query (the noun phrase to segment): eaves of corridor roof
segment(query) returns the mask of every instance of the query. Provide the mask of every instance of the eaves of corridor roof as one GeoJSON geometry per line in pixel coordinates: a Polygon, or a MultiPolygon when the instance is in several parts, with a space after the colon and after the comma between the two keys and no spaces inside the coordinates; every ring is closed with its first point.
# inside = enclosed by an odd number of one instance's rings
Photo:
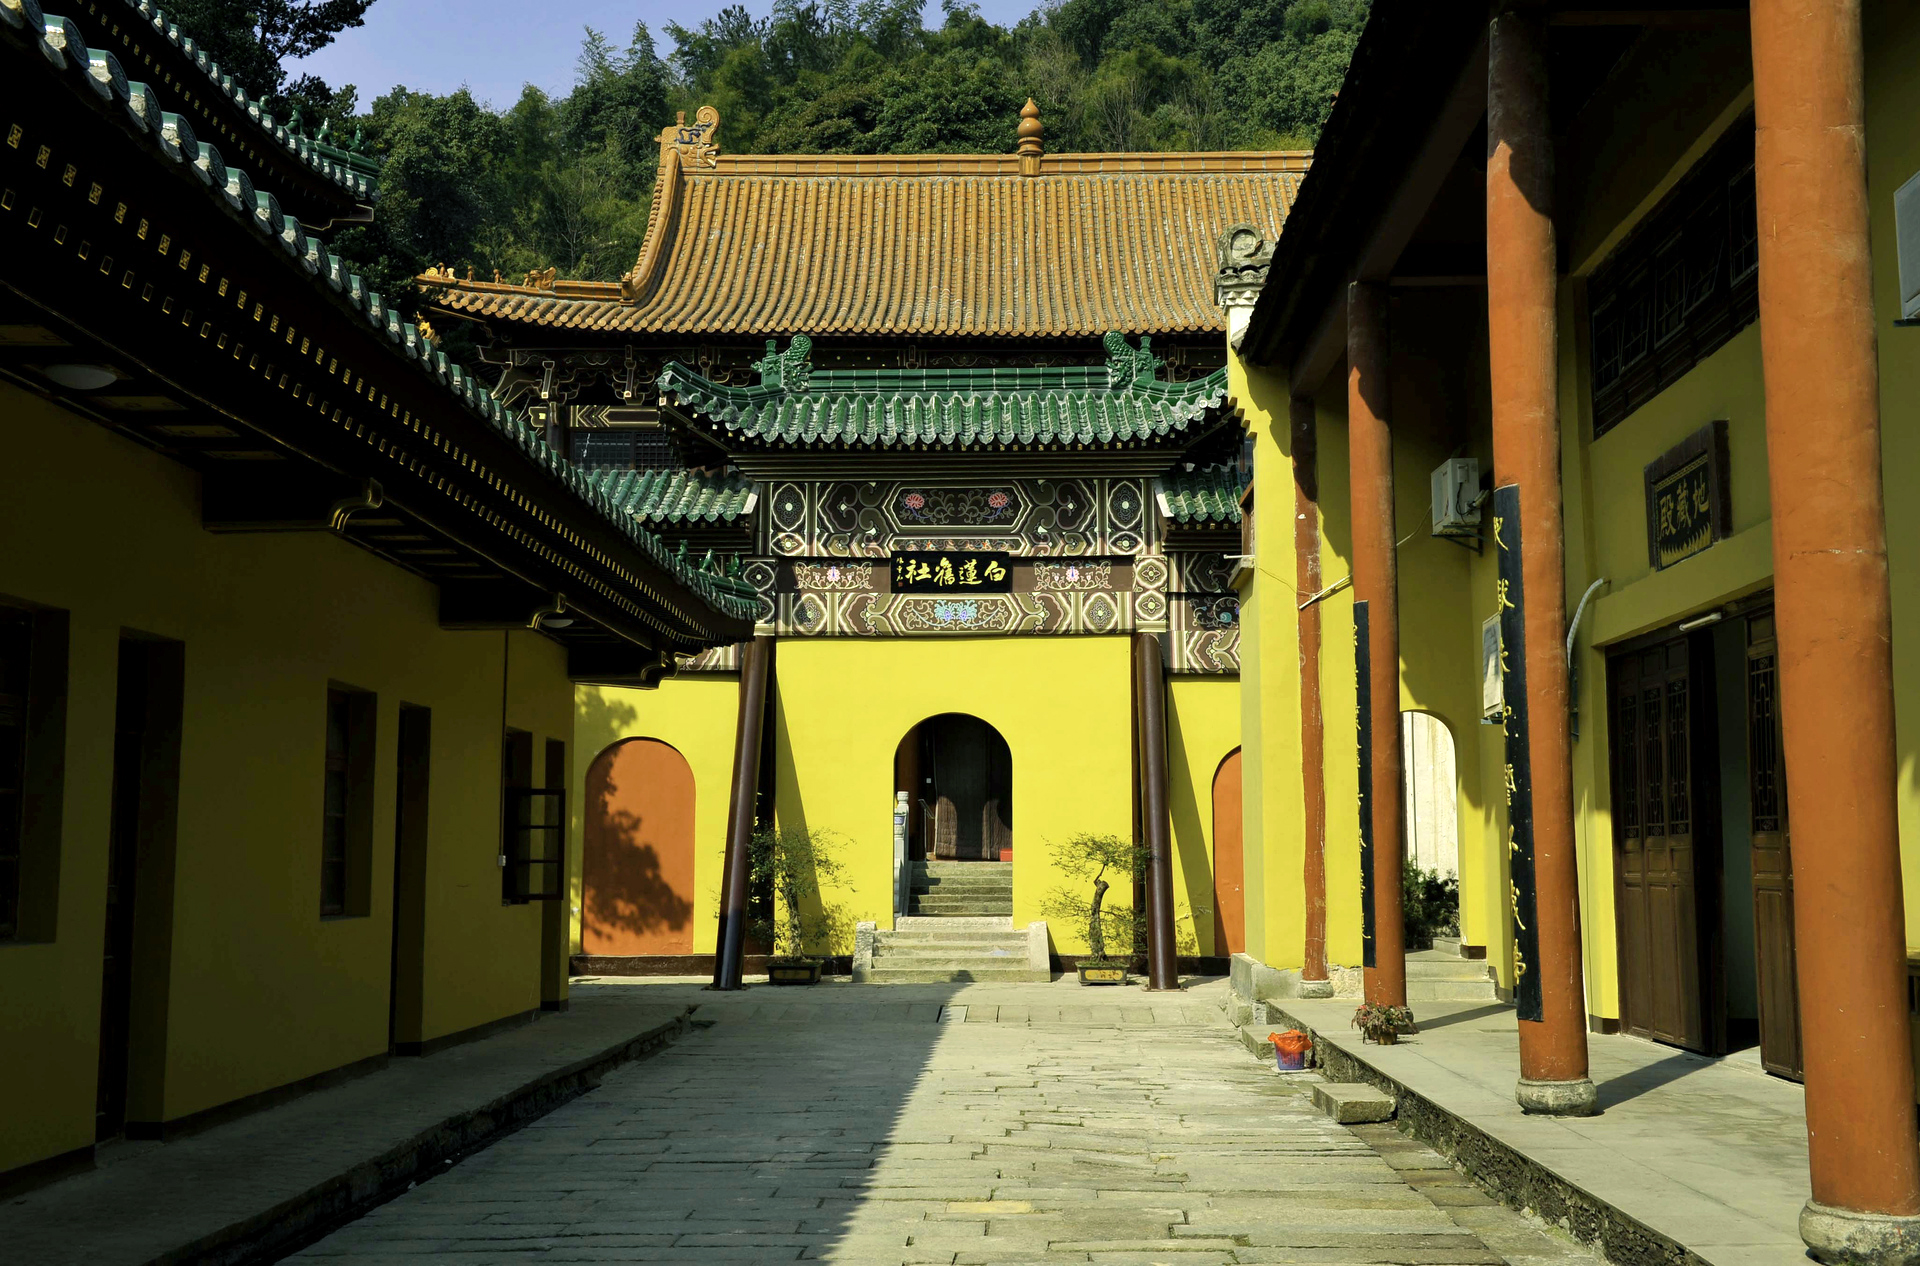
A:
{"type": "MultiPolygon", "coordinates": [[[[735,641],[754,610],[751,586],[685,564],[420,333],[239,169],[194,134],[152,86],[127,80],[116,59],[88,49],[78,21],[39,13],[30,0],[0,0],[0,107],[14,123],[0,159],[11,192],[0,203],[0,225],[11,244],[4,279],[17,294],[109,345],[132,346],[181,393],[290,454],[385,491],[391,505],[411,497],[463,545],[524,567],[526,580],[550,591],[598,589],[601,609],[624,628],[655,630],[672,650],[735,641]]],[[[254,468],[261,483],[296,465],[275,461],[254,468]]]]}

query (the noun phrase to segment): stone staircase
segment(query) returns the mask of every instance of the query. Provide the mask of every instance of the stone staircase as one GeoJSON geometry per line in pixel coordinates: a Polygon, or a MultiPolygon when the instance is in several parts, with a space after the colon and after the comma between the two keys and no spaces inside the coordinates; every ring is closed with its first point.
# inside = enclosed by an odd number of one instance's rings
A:
{"type": "Polygon", "coordinates": [[[855,978],[873,983],[1044,982],[1051,980],[1044,923],[1016,930],[1012,922],[1012,863],[915,861],[910,877],[910,914],[896,921],[895,931],[872,931],[871,952],[864,960],[856,953],[855,978]]]}
{"type": "Polygon", "coordinates": [[[909,912],[914,915],[937,917],[1011,917],[1013,888],[1012,862],[916,861],[911,863],[909,912]]]}
{"type": "Polygon", "coordinates": [[[1497,1002],[1495,986],[1484,960],[1470,960],[1460,957],[1459,940],[1450,938],[1436,938],[1433,949],[1406,954],[1407,993],[1409,1005],[1419,1017],[1422,1002],[1497,1002]]]}

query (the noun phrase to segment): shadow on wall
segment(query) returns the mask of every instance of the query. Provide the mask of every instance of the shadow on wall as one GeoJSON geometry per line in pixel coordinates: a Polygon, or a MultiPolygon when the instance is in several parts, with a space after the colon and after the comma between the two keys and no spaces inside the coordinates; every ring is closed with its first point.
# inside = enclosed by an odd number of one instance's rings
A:
{"type": "Polygon", "coordinates": [[[690,766],[676,749],[659,740],[638,738],[619,741],[596,757],[586,778],[583,862],[582,952],[605,955],[692,953],[695,784],[690,766]]]}

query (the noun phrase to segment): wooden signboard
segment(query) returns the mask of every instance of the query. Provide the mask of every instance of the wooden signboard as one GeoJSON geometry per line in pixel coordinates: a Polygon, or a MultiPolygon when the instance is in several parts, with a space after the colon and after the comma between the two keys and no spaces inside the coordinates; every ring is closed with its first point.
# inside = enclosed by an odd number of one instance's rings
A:
{"type": "Polygon", "coordinates": [[[1656,571],[1690,557],[1731,534],[1731,513],[1728,479],[1729,460],[1726,421],[1715,421],[1699,429],[1645,467],[1645,490],[1650,564],[1656,571]]]}
{"type": "Polygon", "coordinates": [[[1515,1002],[1518,1020],[1539,1022],[1544,1016],[1539,967],[1537,907],[1534,862],[1526,663],[1519,485],[1508,484],[1493,490],[1494,535],[1498,552],[1497,596],[1500,630],[1508,833],[1510,914],[1515,942],[1515,1002]]]}
{"type": "Polygon", "coordinates": [[[1010,593],[1012,589],[1012,556],[1009,552],[989,551],[916,551],[893,553],[891,569],[892,591],[898,593],[945,594],[966,593],[1010,593]]]}

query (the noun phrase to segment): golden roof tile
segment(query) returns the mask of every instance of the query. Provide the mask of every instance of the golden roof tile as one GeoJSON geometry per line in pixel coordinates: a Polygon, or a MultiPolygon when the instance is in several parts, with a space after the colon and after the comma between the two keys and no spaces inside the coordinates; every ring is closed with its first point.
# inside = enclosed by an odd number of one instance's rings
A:
{"type": "Polygon", "coordinates": [[[1111,329],[1136,334],[1221,331],[1226,323],[1213,295],[1218,235],[1240,222],[1277,237],[1311,158],[1307,152],[1098,154],[929,155],[723,155],[716,151],[717,114],[703,108],[695,125],[667,128],[646,238],[636,268],[618,283],[570,282],[530,274],[526,284],[461,280],[444,270],[420,277],[429,305],[450,315],[574,331],[716,336],[1098,337],[1111,329]]]}

